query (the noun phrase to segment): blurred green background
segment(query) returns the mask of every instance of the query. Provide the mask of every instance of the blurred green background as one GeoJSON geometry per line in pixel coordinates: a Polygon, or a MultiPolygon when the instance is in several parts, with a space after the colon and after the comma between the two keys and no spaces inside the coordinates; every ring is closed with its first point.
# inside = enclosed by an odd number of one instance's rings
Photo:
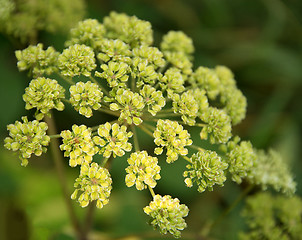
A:
{"type": "MultiPolygon", "coordinates": [[[[162,36],[170,30],[182,30],[192,38],[195,46],[194,67],[202,66],[213,67],[217,65],[226,65],[233,71],[239,87],[247,98],[248,102],[247,118],[232,131],[245,139],[250,139],[255,147],[267,149],[272,147],[278,150],[290,166],[298,184],[297,194],[301,196],[302,174],[301,146],[302,106],[302,1],[298,0],[142,0],[86,0],[86,18],[95,18],[100,21],[113,10],[126,13],[151,22],[154,32],[155,46],[158,46],[162,36]]],[[[73,239],[70,234],[71,230],[57,177],[50,154],[31,159],[27,168],[21,167],[17,156],[5,150],[0,146],[0,239],[38,239],[73,239]]],[[[148,191],[139,192],[132,188],[128,189],[124,183],[126,159],[115,159],[112,168],[113,190],[109,205],[96,211],[93,228],[96,239],[126,239],[130,240],[147,239],[173,239],[170,237],[163,237],[156,233],[148,224],[142,209],[151,200],[148,191]]],[[[214,192],[197,193],[196,189],[187,189],[183,182],[182,172],[185,166],[184,162],[178,161],[172,166],[162,161],[162,178],[155,189],[158,194],[169,194],[178,198],[190,207],[190,213],[186,220],[189,226],[183,233],[183,239],[191,239],[192,233],[196,233],[210,220],[215,218],[223,208],[231,203],[240,193],[241,187],[229,181],[223,188],[216,187],[214,192]]],[[[24,110],[23,93],[30,80],[24,72],[18,72],[14,52],[18,47],[4,35],[0,34],[0,71],[1,75],[0,102],[1,106],[0,123],[1,143],[7,134],[6,125],[20,119],[24,115],[32,116],[33,112],[24,110]]],[[[213,239],[236,239],[238,231],[242,230],[245,226],[240,215],[241,203],[216,228],[212,235],[213,239]]],[[[92,126],[104,121],[101,114],[88,121],[74,112],[71,108],[66,111],[54,114],[57,121],[59,130],[69,129],[73,123],[79,124],[86,121],[87,125],[92,126]]],[[[38,38],[46,46],[52,45],[61,52],[67,36],[63,34],[50,34],[46,32],[40,32],[38,38]]],[[[79,169],[70,169],[66,160],[66,167],[70,191],[79,169]]],[[[152,147],[152,140],[141,133],[140,138],[145,143],[140,148],[145,149],[152,147]]],[[[83,218],[85,211],[75,204],[77,214],[83,218]]]]}

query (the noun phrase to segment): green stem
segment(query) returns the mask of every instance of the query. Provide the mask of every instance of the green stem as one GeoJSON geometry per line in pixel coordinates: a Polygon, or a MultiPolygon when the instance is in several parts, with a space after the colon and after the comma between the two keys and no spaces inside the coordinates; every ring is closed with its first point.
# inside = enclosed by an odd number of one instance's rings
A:
{"type": "Polygon", "coordinates": [[[131,130],[133,133],[133,139],[135,151],[140,151],[138,138],[135,126],[133,125],[131,125],[131,130]]]}
{"type": "Polygon", "coordinates": [[[58,72],[55,73],[62,79],[68,83],[68,84],[73,85],[75,84],[71,79],[66,77],[62,75],[58,72]]]}
{"type": "Polygon", "coordinates": [[[190,158],[185,155],[181,155],[184,159],[190,163],[191,163],[191,162],[190,158]]]}
{"type": "Polygon", "coordinates": [[[60,138],[62,136],[59,134],[53,134],[55,135],[50,135],[48,136],[52,139],[53,138],[60,138]]]}
{"type": "MultiPolygon", "coordinates": [[[[73,208],[72,203],[70,196],[71,195],[68,190],[66,178],[64,171],[63,158],[60,150],[59,149],[59,142],[57,138],[53,138],[51,142],[50,143],[51,153],[52,151],[53,158],[58,176],[59,181],[62,189],[65,202],[69,216],[75,232],[77,236],[77,239],[82,240],[86,239],[81,230],[80,225],[73,208]]],[[[45,117],[45,121],[48,125],[48,134],[51,135],[56,135],[57,130],[56,129],[55,123],[53,119],[46,116],[45,117]]]]}
{"type": "Polygon", "coordinates": [[[99,108],[97,111],[103,112],[108,114],[111,115],[118,117],[120,116],[118,113],[113,111],[109,109],[99,108]]]}
{"type": "Polygon", "coordinates": [[[191,148],[199,151],[204,151],[206,150],[202,148],[192,144],[193,145],[187,145],[191,148]]]}
{"type": "Polygon", "coordinates": [[[253,189],[254,185],[249,185],[235,200],[227,209],[206,228],[201,230],[200,235],[204,237],[208,236],[211,231],[212,231],[213,227],[220,223],[222,219],[226,217],[238,204],[249,192],[253,189]]]}
{"type": "Polygon", "coordinates": [[[155,197],[155,194],[153,189],[148,185],[148,188],[153,198],[155,197]]]}
{"type": "Polygon", "coordinates": [[[150,132],[146,127],[142,126],[146,124],[142,124],[138,126],[140,128],[147,134],[153,138],[154,137],[152,132],[150,132]]]}
{"type": "Polygon", "coordinates": [[[96,208],[96,204],[95,202],[97,201],[92,201],[89,205],[87,210],[85,219],[83,228],[82,233],[83,236],[87,236],[88,238],[88,234],[92,226],[93,218],[94,213],[96,208]]]}

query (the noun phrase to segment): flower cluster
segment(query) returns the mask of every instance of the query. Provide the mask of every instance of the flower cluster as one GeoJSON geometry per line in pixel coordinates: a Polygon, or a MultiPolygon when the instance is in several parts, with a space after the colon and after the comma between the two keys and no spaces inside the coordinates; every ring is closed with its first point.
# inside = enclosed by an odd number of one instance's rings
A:
{"type": "Polygon", "coordinates": [[[113,153],[113,157],[119,156],[123,156],[125,153],[125,151],[131,151],[132,147],[131,143],[128,142],[128,138],[132,137],[132,132],[127,132],[127,130],[126,126],[120,126],[116,123],[112,124],[112,125],[108,122],[98,127],[98,136],[93,136],[93,141],[96,145],[100,145],[101,147],[99,151],[99,153],[103,155],[105,158],[109,158],[113,153]]]}
{"type": "Polygon", "coordinates": [[[163,152],[163,147],[167,147],[167,157],[166,162],[171,163],[177,160],[179,155],[188,155],[188,150],[184,147],[192,144],[192,140],[190,139],[190,135],[187,130],[184,130],[182,126],[176,122],[169,120],[158,120],[156,129],[154,132],[154,141],[156,145],[161,147],[155,148],[154,152],[158,155],[163,152]]]}
{"type": "Polygon", "coordinates": [[[28,122],[27,118],[23,118],[24,123],[17,122],[8,126],[10,136],[5,139],[5,147],[14,151],[19,151],[22,164],[26,165],[31,154],[40,155],[46,148],[51,138],[62,138],[60,148],[69,159],[69,164],[72,168],[80,164],[81,172],[75,183],[75,190],[72,196],[84,207],[94,200],[100,209],[109,202],[112,181],[108,170],[104,166],[110,166],[111,162],[129,152],[125,181],[127,187],[135,186],[137,190],[148,189],[153,197],[153,201],[143,211],[152,218],[151,224],[163,234],[170,233],[176,237],[180,237],[180,231],[187,227],[184,218],[189,210],[185,205],[167,195],[163,197],[155,193],[161,170],[157,157],[149,155],[153,152],[171,163],[181,158],[189,162],[183,174],[187,187],[197,186],[197,190],[201,193],[207,189],[212,192],[214,185],[223,186],[227,178],[226,173],[230,173],[232,180],[239,184],[245,179],[251,184],[260,185],[264,189],[270,186],[285,193],[294,193],[296,185],[285,164],[275,152],[271,151],[267,154],[254,149],[249,141],[240,141],[239,137],[232,138],[232,127],[242,121],[246,113],[246,99],[241,91],[237,88],[233,73],[226,66],[218,66],[211,68],[200,66],[193,68],[194,43],[185,33],[178,31],[171,31],[164,35],[159,48],[152,46],[153,40],[151,24],[134,16],[113,12],[101,22],[91,19],[82,21],[70,31],[70,38],[65,43],[66,48],[60,53],[56,52],[52,46],[43,51],[43,45],[30,46],[22,51],[16,51],[19,71],[28,70],[34,76],[23,97],[27,109],[36,108],[36,118],[40,120],[53,109],[63,110],[64,88],[57,82],[64,81],[69,84],[69,100],[65,100],[80,114],[90,119],[93,115],[93,110],[111,115],[99,117],[96,121],[96,126],[73,125],[71,130],[64,130],[59,134],[46,136],[47,124],[38,121],[28,122]],[[157,147],[140,151],[143,133],[152,138],[157,147]],[[97,153],[101,159],[101,167],[95,162],[100,159],[92,159],[97,153]],[[55,80],[44,77],[50,73],[55,80]],[[136,149],[132,153],[132,143],[136,149]]]}
{"type": "Polygon", "coordinates": [[[92,48],[88,47],[89,46],[83,45],[75,44],[64,50],[62,54],[58,57],[58,66],[60,70],[62,75],[70,77],[79,76],[77,75],[91,76],[91,71],[95,69],[96,67],[95,60],[95,56],[93,51],[92,48]]]}
{"type": "Polygon", "coordinates": [[[267,152],[260,150],[255,150],[257,156],[255,160],[253,168],[251,168],[248,175],[248,179],[251,183],[259,185],[265,190],[269,187],[273,187],[276,191],[281,191],[287,194],[293,194],[296,189],[296,184],[291,173],[290,172],[286,164],[279,153],[272,149],[267,152]]]}
{"type": "Polygon", "coordinates": [[[48,114],[50,110],[55,108],[60,111],[64,111],[64,105],[61,100],[65,98],[65,89],[60,85],[56,82],[58,81],[47,78],[42,77],[34,79],[30,82],[29,86],[25,89],[25,94],[23,95],[23,99],[26,104],[25,109],[37,108],[35,116],[37,120],[41,120],[45,114],[48,114]]]}
{"type": "Polygon", "coordinates": [[[127,161],[128,161],[129,166],[125,169],[127,173],[125,181],[127,186],[130,187],[134,185],[135,183],[137,190],[142,190],[148,187],[147,186],[147,185],[153,188],[156,186],[156,180],[158,180],[161,178],[159,172],[160,174],[160,166],[157,165],[158,161],[156,157],[148,156],[147,152],[146,151],[143,151],[139,152],[135,152],[131,154],[127,161]]]}
{"type": "Polygon", "coordinates": [[[0,31],[3,32],[12,37],[20,39],[24,43],[33,39],[37,36],[39,31],[45,31],[54,33],[61,32],[65,32],[75,25],[77,22],[82,20],[85,14],[85,1],[81,0],[60,0],[59,2],[56,0],[48,0],[46,5],[44,0],[28,0],[24,1],[4,0],[0,0],[0,31]]]}
{"type": "Polygon", "coordinates": [[[296,196],[290,198],[282,196],[273,196],[268,193],[260,193],[256,195],[248,198],[246,206],[243,211],[243,216],[245,217],[249,227],[249,231],[240,233],[239,238],[243,240],[258,239],[267,239],[271,240],[288,239],[301,239],[302,233],[302,199],[296,196]]]}
{"type": "Polygon", "coordinates": [[[32,46],[32,45],[25,49],[21,51],[21,50],[16,51],[15,53],[17,60],[18,60],[17,65],[20,71],[29,70],[35,78],[36,77],[41,76],[45,74],[48,75],[52,74],[53,72],[57,70],[56,64],[58,59],[59,53],[55,51],[54,47],[49,47],[45,50],[43,50],[43,44],[40,43],[35,46],[32,46]]]}
{"type": "Polygon", "coordinates": [[[79,202],[81,207],[86,207],[90,202],[95,201],[98,208],[101,208],[109,202],[109,197],[111,192],[112,186],[112,180],[110,176],[109,171],[105,168],[99,167],[97,163],[92,163],[91,165],[85,164],[81,166],[81,171],[79,176],[76,180],[74,186],[76,188],[71,197],[72,199],[76,199],[78,197],[77,201],[79,202]]]}
{"type": "Polygon", "coordinates": [[[227,145],[228,146],[227,159],[229,166],[228,170],[232,175],[232,180],[238,183],[239,185],[242,181],[242,178],[248,177],[251,170],[254,166],[255,161],[257,157],[256,153],[254,151],[252,144],[248,141],[241,141],[239,145],[240,138],[236,137],[233,141],[229,141],[227,145]]]}
{"type": "Polygon", "coordinates": [[[138,125],[142,123],[142,119],[139,117],[142,115],[142,111],[145,106],[143,99],[143,98],[140,94],[136,93],[134,93],[130,90],[119,88],[116,92],[116,96],[115,98],[116,102],[110,104],[110,108],[112,111],[116,111],[120,110],[120,114],[119,121],[121,122],[125,121],[129,124],[135,123],[133,124],[138,125]]]}
{"type": "Polygon", "coordinates": [[[195,182],[198,187],[198,191],[201,192],[205,191],[207,187],[211,191],[213,191],[213,187],[215,184],[223,186],[223,185],[226,180],[225,172],[223,171],[228,168],[228,164],[223,161],[216,152],[211,151],[207,150],[208,151],[200,151],[195,154],[190,158],[191,164],[188,164],[187,167],[188,170],[184,172],[185,182],[188,187],[192,187],[195,182]]]}
{"type": "Polygon", "coordinates": [[[65,157],[70,157],[69,164],[72,167],[86,163],[91,163],[93,155],[97,154],[98,148],[94,144],[91,138],[91,129],[86,127],[85,125],[78,126],[73,124],[72,128],[72,132],[68,130],[64,130],[60,134],[63,140],[63,144],[60,145],[60,150],[65,151],[64,154],[65,157]]]}
{"type": "Polygon", "coordinates": [[[101,106],[100,102],[101,102],[103,95],[102,91],[101,90],[98,85],[89,81],[85,83],[81,82],[80,82],[70,87],[70,103],[72,104],[76,111],[77,111],[82,115],[86,116],[88,118],[92,116],[93,114],[91,109],[96,110],[100,108],[101,106]]]}
{"type": "Polygon", "coordinates": [[[167,195],[163,196],[163,197],[159,195],[155,195],[152,202],[144,208],[144,212],[152,218],[151,223],[154,227],[159,229],[162,234],[166,234],[167,232],[171,233],[174,237],[179,238],[181,234],[180,230],[183,230],[187,225],[183,218],[187,216],[189,211],[188,207],[184,204],[180,204],[177,198],[173,199],[171,196],[167,195]]]}
{"type": "Polygon", "coordinates": [[[9,150],[15,151],[19,151],[19,157],[22,162],[21,165],[25,167],[28,163],[28,159],[32,156],[30,155],[34,154],[39,157],[42,153],[47,151],[46,145],[47,147],[50,141],[50,137],[46,133],[48,127],[45,122],[40,122],[36,120],[32,121],[28,121],[27,117],[22,117],[23,122],[16,121],[15,124],[9,124],[7,127],[10,137],[6,137],[4,141],[4,146],[9,150]]]}

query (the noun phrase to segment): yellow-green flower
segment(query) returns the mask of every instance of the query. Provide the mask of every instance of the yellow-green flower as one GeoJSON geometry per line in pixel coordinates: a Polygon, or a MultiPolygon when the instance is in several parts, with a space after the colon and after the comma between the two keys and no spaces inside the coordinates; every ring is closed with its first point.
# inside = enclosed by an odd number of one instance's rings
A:
{"type": "Polygon", "coordinates": [[[135,183],[137,190],[142,190],[148,187],[147,186],[147,185],[153,188],[157,185],[156,180],[158,180],[161,178],[159,172],[160,174],[160,166],[158,166],[158,159],[155,157],[149,156],[146,151],[142,151],[140,152],[136,152],[132,153],[128,159],[129,166],[125,169],[128,174],[126,176],[125,181],[127,186],[130,187],[134,185],[135,183]]]}
{"type": "Polygon", "coordinates": [[[137,93],[133,93],[131,90],[127,89],[120,88],[116,91],[116,95],[115,98],[116,102],[110,104],[110,109],[113,111],[120,111],[119,121],[121,122],[125,121],[129,124],[135,123],[133,124],[138,125],[142,123],[142,119],[139,117],[142,115],[142,111],[145,106],[143,99],[143,97],[137,93]]]}
{"type": "Polygon", "coordinates": [[[98,208],[101,208],[109,202],[109,197],[111,192],[112,186],[112,180],[110,176],[109,171],[105,168],[99,167],[97,163],[92,163],[91,165],[85,164],[81,166],[81,171],[79,176],[76,180],[74,186],[76,189],[71,196],[72,199],[77,199],[81,207],[86,207],[90,202],[95,201],[98,208]]]}
{"type": "Polygon", "coordinates": [[[76,45],[71,45],[69,48],[65,49],[58,59],[58,66],[61,71],[61,74],[65,76],[72,77],[81,75],[88,76],[86,77],[91,76],[91,71],[95,69],[96,68],[95,59],[95,55],[92,49],[92,48],[89,47],[85,45],[74,44],[76,45]]]}
{"type": "Polygon", "coordinates": [[[178,159],[178,154],[183,155],[188,155],[188,150],[184,147],[192,144],[192,140],[190,139],[190,135],[187,130],[184,130],[182,125],[179,124],[175,121],[167,120],[163,120],[161,119],[157,121],[157,125],[156,129],[153,134],[155,144],[160,147],[155,148],[154,152],[158,155],[162,153],[164,146],[167,150],[167,154],[166,152],[167,157],[166,162],[171,163],[178,159]]]}
{"type": "Polygon", "coordinates": [[[6,137],[4,141],[4,145],[8,150],[17,151],[19,152],[19,157],[22,162],[21,165],[25,167],[28,163],[28,159],[32,156],[30,155],[34,154],[39,157],[42,153],[47,151],[46,145],[47,147],[50,141],[50,137],[45,134],[48,128],[47,124],[44,122],[40,122],[36,120],[32,121],[28,121],[27,117],[22,117],[23,122],[16,121],[15,124],[9,124],[7,127],[10,137],[6,137]]]}
{"type": "Polygon", "coordinates": [[[200,151],[193,155],[190,159],[191,163],[186,166],[188,170],[184,172],[183,176],[186,177],[185,182],[188,187],[192,187],[195,182],[198,187],[198,191],[201,192],[205,191],[207,188],[211,191],[213,191],[213,186],[216,184],[222,186],[226,180],[225,171],[229,165],[222,160],[217,153],[213,151],[206,150],[204,151],[200,151]]]}
{"type": "Polygon", "coordinates": [[[159,195],[155,195],[153,199],[148,206],[144,207],[144,212],[151,217],[151,224],[154,228],[159,230],[161,234],[167,234],[168,232],[177,238],[181,237],[181,232],[179,232],[188,226],[183,218],[187,216],[189,211],[188,207],[184,204],[180,204],[179,199],[175,198],[174,199],[168,195],[163,196],[163,197],[159,195]]]}
{"type": "Polygon", "coordinates": [[[36,120],[41,120],[44,116],[46,114],[50,115],[49,111],[54,108],[60,111],[64,111],[64,105],[61,100],[65,97],[64,92],[65,94],[65,89],[60,85],[59,85],[57,81],[48,78],[40,77],[41,78],[34,79],[30,82],[29,86],[25,89],[25,94],[23,95],[23,99],[26,103],[25,109],[38,108],[35,114],[36,120]]]}
{"type": "Polygon", "coordinates": [[[87,116],[85,117],[90,118],[93,114],[92,109],[95,110],[99,109],[101,106],[101,102],[103,95],[102,91],[101,90],[98,85],[89,81],[85,83],[79,81],[76,85],[72,85],[70,88],[70,103],[72,104],[76,111],[77,111],[82,115],[87,116]]]}
{"type": "Polygon", "coordinates": [[[85,125],[78,126],[74,124],[72,127],[72,132],[68,130],[62,131],[60,135],[63,139],[63,144],[60,145],[60,150],[65,151],[64,154],[65,157],[70,157],[69,164],[72,167],[86,163],[90,163],[92,161],[92,157],[97,153],[98,149],[94,144],[91,138],[91,129],[86,127],[85,125]]]}
{"type": "Polygon", "coordinates": [[[94,143],[101,146],[99,153],[102,154],[105,158],[109,158],[113,153],[113,157],[119,156],[119,157],[124,155],[126,150],[128,153],[132,148],[132,144],[128,142],[128,138],[132,137],[132,132],[127,132],[127,127],[123,125],[123,126],[118,125],[120,124],[115,123],[111,125],[108,121],[107,123],[104,124],[99,126],[98,131],[98,136],[93,137],[93,139],[94,143]]]}

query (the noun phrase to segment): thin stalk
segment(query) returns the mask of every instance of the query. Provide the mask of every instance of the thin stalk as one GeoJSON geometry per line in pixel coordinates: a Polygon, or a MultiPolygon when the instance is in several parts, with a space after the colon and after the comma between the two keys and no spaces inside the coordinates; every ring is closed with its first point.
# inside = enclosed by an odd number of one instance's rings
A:
{"type": "Polygon", "coordinates": [[[254,185],[249,185],[235,200],[224,212],[209,225],[206,229],[202,229],[200,233],[200,235],[205,237],[208,236],[211,231],[212,231],[213,227],[220,223],[223,219],[224,218],[232,211],[245,196],[253,189],[254,185]]]}
{"type": "Polygon", "coordinates": [[[155,194],[153,189],[148,185],[148,188],[153,198],[155,197],[155,194]]]}
{"type": "Polygon", "coordinates": [[[55,138],[60,138],[62,136],[59,134],[55,134],[53,135],[49,135],[50,139],[55,138]]]}
{"type": "Polygon", "coordinates": [[[133,125],[131,125],[131,130],[133,133],[133,139],[135,151],[140,151],[138,138],[135,126],[133,125]]]}
{"type": "MultiPolygon", "coordinates": [[[[50,147],[58,176],[60,184],[62,189],[65,202],[70,219],[75,232],[77,236],[77,239],[82,240],[86,239],[85,238],[82,234],[82,233],[79,222],[77,218],[74,210],[72,204],[69,191],[68,190],[66,178],[64,171],[63,158],[60,150],[59,149],[59,142],[57,138],[53,138],[50,143],[50,147]]],[[[57,130],[56,129],[55,123],[53,119],[46,116],[45,117],[45,121],[48,125],[48,134],[51,135],[56,135],[57,130]]]]}
{"type": "Polygon", "coordinates": [[[153,126],[146,123],[143,123],[145,127],[149,128],[149,130],[154,131],[156,128],[153,126]]]}
{"type": "Polygon", "coordinates": [[[185,155],[181,155],[184,159],[190,163],[191,163],[191,162],[190,158],[185,155]]]}
{"type": "Polygon", "coordinates": [[[147,128],[143,126],[145,124],[142,124],[138,126],[140,128],[147,134],[153,138],[154,137],[152,132],[150,132],[147,128]]]}
{"type": "Polygon", "coordinates": [[[71,79],[66,77],[62,75],[58,72],[55,73],[62,79],[68,83],[68,84],[73,85],[75,84],[71,79]]]}
{"type": "Polygon", "coordinates": [[[109,109],[99,108],[97,111],[103,112],[108,114],[111,115],[118,117],[121,116],[119,114],[109,109]]]}
{"type": "Polygon", "coordinates": [[[204,151],[206,150],[202,148],[192,144],[193,145],[187,145],[191,148],[199,151],[204,151]]]}
{"type": "Polygon", "coordinates": [[[87,210],[85,219],[84,224],[82,231],[82,235],[88,237],[88,234],[92,226],[93,218],[94,213],[96,208],[96,204],[95,201],[92,201],[89,205],[87,210]]]}

